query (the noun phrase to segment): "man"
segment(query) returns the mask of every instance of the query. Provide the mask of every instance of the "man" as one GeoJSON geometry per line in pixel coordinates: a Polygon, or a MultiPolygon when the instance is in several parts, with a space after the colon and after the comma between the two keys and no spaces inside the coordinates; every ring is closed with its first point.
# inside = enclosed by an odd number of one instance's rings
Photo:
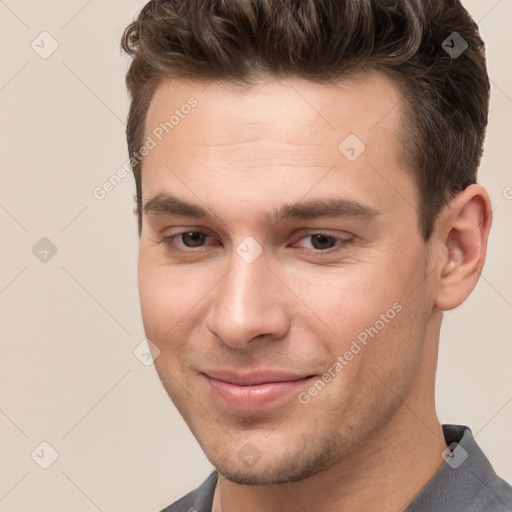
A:
{"type": "Polygon", "coordinates": [[[490,196],[475,180],[487,123],[489,88],[483,45],[473,20],[458,1],[312,0],[177,0],[149,2],[124,33],[122,47],[133,59],[126,80],[132,99],[127,128],[128,144],[136,183],[140,242],[139,285],[143,322],[161,382],[216,470],[199,488],[164,510],[169,511],[374,511],[512,511],[512,488],[497,476],[466,426],[440,425],[434,402],[435,371],[442,313],[460,305],[475,287],[484,262],[491,217],[490,196]]]}

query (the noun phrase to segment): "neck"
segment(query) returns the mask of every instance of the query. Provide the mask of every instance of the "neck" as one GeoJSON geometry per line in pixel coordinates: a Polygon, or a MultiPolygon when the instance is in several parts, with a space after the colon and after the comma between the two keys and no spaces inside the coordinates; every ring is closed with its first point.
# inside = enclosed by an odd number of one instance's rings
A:
{"type": "Polygon", "coordinates": [[[299,510],[321,510],[325,512],[366,512],[370,510],[377,512],[403,512],[444,463],[441,454],[446,447],[443,432],[435,411],[434,402],[434,386],[426,383],[434,381],[437,352],[428,342],[424,349],[430,351],[430,357],[424,359],[410,392],[392,417],[368,438],[340,461],[318,473],[300,481],[274,485],[250,486],[236,484],[225,479],[220,474],[214,498],[213,512],[230,512],[242,509],[246,512],[295,512],[299,510]]]}

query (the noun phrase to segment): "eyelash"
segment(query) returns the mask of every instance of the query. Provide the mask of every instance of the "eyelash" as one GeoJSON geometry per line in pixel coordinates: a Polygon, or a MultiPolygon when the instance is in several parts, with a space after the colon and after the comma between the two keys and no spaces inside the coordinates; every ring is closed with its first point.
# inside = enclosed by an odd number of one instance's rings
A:
{"type": "MultiPolygon", "coordinates": [[[[327,233],[319,232],[314,232],[300,237],[296,239],[295,243],[305,238],[309,238],[316,235],[325,237],[337,241],[336,245],[325,250],[301,248],[303,252],[310,254],[319,255],[329,254],[341,250],[351,242],[352,238],[347,239],[331,235],[327,233]]],[[[207,232],[201,231],[188,230],[177,233],[176,234],[164,237],[161,241],[166,247],[166,248],[175,253],[189,253],[198,252],[205,247],[203,245],[196,248],[190,247],[186,249],[179,249],[174,244],[176,239],[178,239],[183,235],[191,233],[197,234],[197,233],[206,235],[207,237],[210,236],[207,232]]]]}

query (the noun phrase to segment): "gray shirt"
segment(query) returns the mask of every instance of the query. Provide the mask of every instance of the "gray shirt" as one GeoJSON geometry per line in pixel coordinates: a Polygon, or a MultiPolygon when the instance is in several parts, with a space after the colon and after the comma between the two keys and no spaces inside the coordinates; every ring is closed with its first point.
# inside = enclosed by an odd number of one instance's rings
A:
{"type": "MultiPolygon", "coordinates": [[[[405,511],[409,512],[512,512],[512,487],[498,476],[476,442],[470,429],[466,426],[450,425],[443,425],[443,431],[446,443],[450,450],[445,453],[446,461],[436,474],[416,497],[405,511]]],[[[218,472],[213,471],[202,485],[160,512],[211,512],[218,472]]]]}

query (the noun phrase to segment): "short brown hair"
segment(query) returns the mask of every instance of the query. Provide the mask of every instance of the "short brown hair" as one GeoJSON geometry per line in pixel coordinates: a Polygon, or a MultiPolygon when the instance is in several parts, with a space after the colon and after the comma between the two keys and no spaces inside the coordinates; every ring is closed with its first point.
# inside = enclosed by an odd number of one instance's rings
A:
{"type": "MultiPolygon", "coordinates": [[[[264,75],[279,78],[294,76],[320,83],[333,83],[347,76],[372,70],[384,72],[393,77],[404,94],[407,118],[403,120],[401,140],[405,159],[415,173],[421,197],[419,216],[420,228],[426,241],[430,238],[437,215],[448,200],[476,180],[487,124],[490,87],[486,67],[484,47],[476,24],[458,0],[150,0],[123,33],[121,48],[133,58],[125,79],[131,98],[126,132],[129,153],[131,157],[141,148],[145,134],[146,115],[155,89],[164,78],[181,78],[202,81],[219,80],[248,85],[264,75]],[[460,56],[449,51],[456,43],[468,47],[460,56]]],[[[136,182],[139,234],[142,228],[141,159],[132,159],[132,168],[136,182]]]]}

